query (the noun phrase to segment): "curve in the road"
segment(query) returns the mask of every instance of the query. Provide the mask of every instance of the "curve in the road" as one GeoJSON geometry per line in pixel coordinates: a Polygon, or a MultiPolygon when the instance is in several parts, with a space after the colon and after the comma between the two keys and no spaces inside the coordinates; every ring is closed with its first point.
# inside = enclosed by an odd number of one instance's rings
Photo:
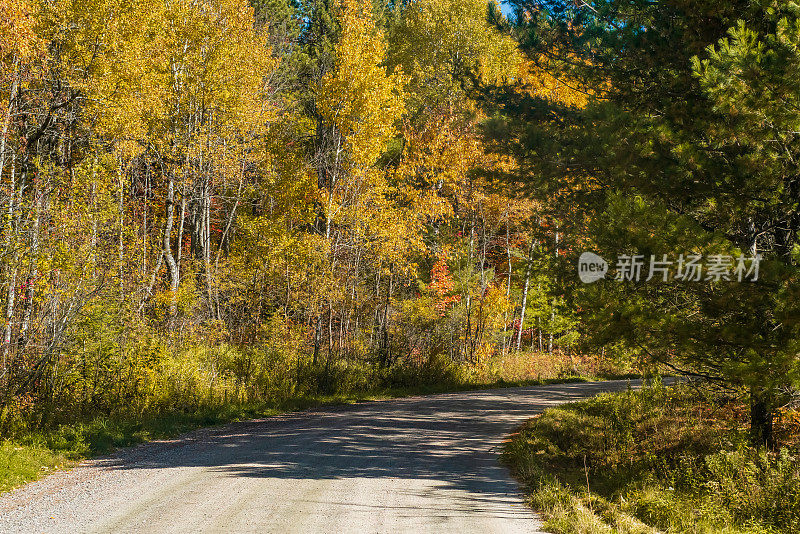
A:
{"type": "Polygon", "coordinates": [[[629,388],[627,380],[477,391],[374,402],[294,414],[197,431],[172,441],[150,443],[104,458],[85,462],[78,468],[56,474],[0,497],[0,532],[91,532],[182,533],[186,532],[321,533],[496,533],[539,532],[540,524],[522,500],[517,486],[497,460],[499,444],[515,426],[547,407],[608,391],[629,388]]]}

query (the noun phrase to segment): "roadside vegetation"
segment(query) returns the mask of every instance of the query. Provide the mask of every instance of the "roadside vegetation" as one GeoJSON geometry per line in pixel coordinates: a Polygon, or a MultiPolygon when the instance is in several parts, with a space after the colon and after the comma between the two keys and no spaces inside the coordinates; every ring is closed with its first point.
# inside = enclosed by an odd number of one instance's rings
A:
{"type": "Polygon", "coordinates": [[[748,407],[727,393],[681,384],[671,387],[658,386],[615,394],[606,394],[593,399],[552,408],[525,424],[506,445],[502,457],[526,487],[530,504],[544,516],[546,528],[558,534],[587,533],[761,533],[798,532],[800,525],[800,413],[784,409],[775,425],[776,449],[754,448],[749,445],[748,407]]]}

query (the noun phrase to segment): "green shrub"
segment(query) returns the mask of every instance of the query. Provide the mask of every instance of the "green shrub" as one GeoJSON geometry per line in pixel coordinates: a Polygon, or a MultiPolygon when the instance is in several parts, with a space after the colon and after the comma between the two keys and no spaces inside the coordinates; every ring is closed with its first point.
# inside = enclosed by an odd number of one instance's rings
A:
{"type": "Polygon", "coordinates": [[[528,422],[504,449],[503,458],[529,489],[532,501],[548,520],[547,526],[556,532],[680,532],[705,533],[730,532],[767,533],[800,531],[800,461],[797,454],[785,448],[776,454],[748,448],[739,428],[739,420],[728,399],[716,399],[683,385],[668,389],[657,384],[652,388],[600,396],[589,400],[553,408],[528,422]]]}
{"type": "Polygon", "coordinates": [[[800,532],[800,464],[797,457],[790,454],[788,450],[782,449],[777,455],[745,448],[729,451],[722,451],[705,457],[707,475],[702,488],[707,492],[712,493],[741,521],[745,521],[756,516],[766,523],[788,532],[800,532]]]}

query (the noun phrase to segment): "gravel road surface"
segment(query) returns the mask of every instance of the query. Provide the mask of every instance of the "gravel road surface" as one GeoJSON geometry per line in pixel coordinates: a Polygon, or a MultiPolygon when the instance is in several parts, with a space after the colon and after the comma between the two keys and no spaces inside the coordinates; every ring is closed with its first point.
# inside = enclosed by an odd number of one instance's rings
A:
{"type": "Polygon", "coordinates": [[[540,524],[534,513],[524,505],[517,485],[497,460],[501,443],[518,424],[547,407],[608,391],[628,388],[628,380],[477,391],[366,403],[293,414],[196,431],[171,441],[152,442],[121,451],[113,456],[86,461],[75,469],[59,472],[0,497],[0,533],[77,532],[184,533],[208,532],[235,533],[414,533],[539,533],[540,524]]]}

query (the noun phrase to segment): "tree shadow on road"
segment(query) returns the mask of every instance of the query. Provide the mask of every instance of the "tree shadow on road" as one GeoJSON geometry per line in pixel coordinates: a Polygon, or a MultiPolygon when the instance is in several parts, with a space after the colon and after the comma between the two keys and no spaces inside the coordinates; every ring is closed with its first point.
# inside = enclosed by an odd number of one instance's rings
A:
{"type": "MultiPolygon", "coordinates": [[[[424,480],[426,491],[439,492],[458,489],[447,499],[451,507],[487,513],[510,513],[505,505],[510,501],[519,502],[517,485],[497,461],[503,439],[513,428],[547,407],[611,389],[626,389],[627,382],[569,384],[502,390],[479,391],[366,403],[315,412],[295,414],[255,421],[239,423],[191,434],[169,444],[149,444],[130,455],[122,454],[99,460],[99,464],[111,469],[157,469],[183,467],[206,468],[221,477],[249,477],[302,480],[391,478],[424,480]]],[[[435,506],[426,511],[415,505],[408,513],[450,513],[435,506]]],[[[347,495],[342,495],[343,505],[370,507],[363,504],[347,502],[347,495]]]]}

